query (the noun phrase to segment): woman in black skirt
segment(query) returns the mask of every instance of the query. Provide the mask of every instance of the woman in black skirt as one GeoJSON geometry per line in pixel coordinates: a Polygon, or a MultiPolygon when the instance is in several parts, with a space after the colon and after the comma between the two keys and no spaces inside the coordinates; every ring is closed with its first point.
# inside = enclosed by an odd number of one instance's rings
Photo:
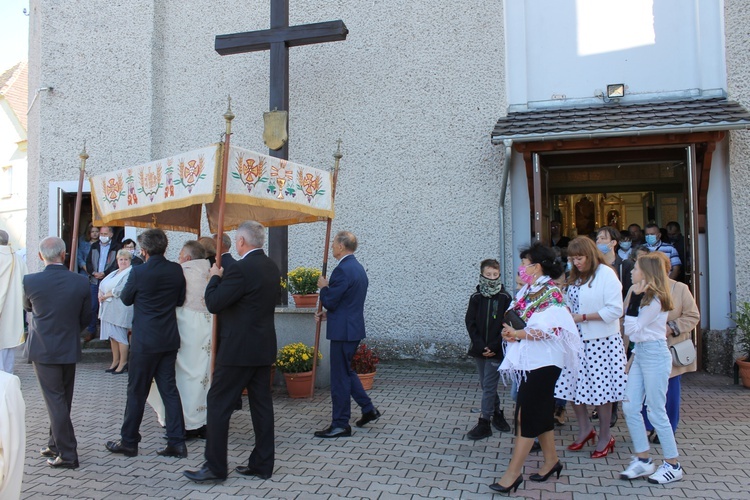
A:
{"type": "Polygon", "coordinates": [[[521,253],[522,264],[519,268],[519,276],[525,284],[509,308],[526,324],[511,326],[510,321],[505,321],[503,333],[506,349],[505,358],[500,367],[501,373],[515,378],[519,385],[515,416],[516,439],[511,460],[506,471],[499,481],[489,486],[493,491],[508,492],[517,490],[523,481],[522,467],[537,437],[544,455],[544,462],[540,470],[528,478],[533,481],[545,481],[554,473],[558,478],[563,467],[557,456],[554,440],[554,387],[563,367],[575,369],[580,341],[573,319],[564,302],[563,294],[553,281],[563,273],[563,267],[550,248],[540,243],[536,243],[521,253]]]}

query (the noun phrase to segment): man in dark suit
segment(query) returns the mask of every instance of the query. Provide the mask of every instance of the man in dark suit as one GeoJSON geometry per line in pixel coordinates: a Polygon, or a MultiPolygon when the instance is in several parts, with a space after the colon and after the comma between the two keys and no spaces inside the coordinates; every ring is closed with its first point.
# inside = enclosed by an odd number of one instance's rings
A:
{"type": "Polygon", "coordinates": [[[349,422],[351,415],[351,397],[362,409],[362,418],[355,423],[359,428],[378,419],[381,414],[373,405],[351,365],[352,359],[361,340],[365,338],[364,306],[368,285],[368,280],[365,270],[353,255],[357,248],[357,237],[348,231],[340,231],[334,238],[332,245],[333,256],[340,262],[331,274],[330,282],[323,276],[319,277],[320,299],[327,312],[316,315],[316,321],[327,319],[327,337],[330,341],[331,387],[332,403],[332,423],[328,428],[314,433],[316,437],[326,438],[345,437],[351,436],[351,428],[349,422]]]}
{"type": "Polygon", "coordinates": [[[134,305],[134,312],[128,369],[127,399],[120,440],[107,442],[106,447],[109,451],[131,457],[137,455],[140,438],[139,430],[147,397],[154,380],[165,406],[168,444],[165,448],[157,452],[158,455],[182,458],[187,457],[183,411],[175,377],[175,363],[180,341],[175,309],[184,303],[186,292],[186,282],[180,265],[167,260],[164,256],[168,243],[166,234],[161,229],[150,229],[141,234],[139,241],[145,263],[132,269],[121,295],[122,302],[126,305],[134,305]]]}
{"type": "Polygon", "coordinates": [[[239,474],[267,479],[272,475],[275,457],[273,405],[270,387],[270,370],[278,350],[274,322],[274,313],[280,285],[280,273],[278,267],[262,250],[265,238],[265,228],[257,222],[245,221],[237,230],[235,240],[240,259],[224,272],[215,265],[211,269],[211,277],[205,292],[205,301],[209,311],[218,315],[220,337],[212,383],[207,398],[207,435],[204,464],[201,469],[184,471],[184,475],[193,481],[224,480],[228,475],[227,452],[229,422],[235,404],[243,389],[248,387],[248,398],[255,437],[255,446],[246,465],[234,468],[239,474]]]}
{"type": "Polygon", "coordinates": [[[69,271],[64,265],[66,246],[62,239],[55,237],[47,237],[39,244],[39,255],[47,267],[41,272],[27,275],[23,278],[24,296],[24,310],[31,312],[28,342],[28,359],[33,363],[50,420],[50,435],[47,448],[41,451],[50,466],[57,468],[75,468],[79,466],[76,438],[70,416],[73,396],[76,365],[81,357],[80,333],[89,322],[91,313],[88,280],[83,276],[69,271]]]}
{"type": "Polygon", "coordinates": [[[85,341],[89,341],[96,336],[96,328],[99,309],[99,301],[98,296],[99,282],[112,272],[118,268],[116,253],[120,249],[119,245],[112,241],[113,235],[113,229],[108,226],[102,226],[99,231],[99,239],[91,245],[91,248],[86,260],[86,268],[89,275],[90,290],[91,296],[91,320],[88,326],[88,332],[85,337],[85,341]]]}

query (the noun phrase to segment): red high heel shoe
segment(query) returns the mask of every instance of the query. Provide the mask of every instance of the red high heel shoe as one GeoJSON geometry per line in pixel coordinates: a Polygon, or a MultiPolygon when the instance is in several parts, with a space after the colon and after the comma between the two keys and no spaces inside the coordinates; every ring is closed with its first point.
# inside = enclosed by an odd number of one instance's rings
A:
{"type": "Polygon", "coordinates": [[[567,449],[571,451],[577,451],[582,449],[587,443],[591,442],[591,445],[596,437],[596,432],[593,428],[588,435],[579,443],[575,442],[568,446],[567,449]]]}
{"type": "Polygon", "coordinates": [[[600,451],[594,450],[591,454],[591,458],[602,458],[607,456],[611,452],[613,452],[615,444],[615,438],[612,436],[604,449],[600,451]]]}

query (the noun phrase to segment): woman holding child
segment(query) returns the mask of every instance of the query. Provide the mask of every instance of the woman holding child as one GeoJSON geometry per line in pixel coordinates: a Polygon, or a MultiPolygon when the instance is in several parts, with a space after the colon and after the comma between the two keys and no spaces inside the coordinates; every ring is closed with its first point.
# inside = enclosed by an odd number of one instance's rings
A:
{"type": "Polygon", "coordinates": [[[490,485],[491,489],[498,492],[516,491],[523,482],[522,467],[537,437],[544,455],[544,462],[539,472],[528,477],[533,481],[545,481],[553,474],[560,475],[563,467],[557,456],[554,439],[554,387],[563,367],[574,370],[580,341],[573,319],[564,302],[563,294],[553,281],[563,274],[563,266],[550,248],[540,243],[536,243],[521,253],[520,275],[525,284],[517,294],[509,309],[509,314],[515,314],[525,325],[515,321],[516,327],[511,325],[512,320],[507,316],[502,332],[505,343],[505,357],[500,367],[501,374],[512,376],[519,384],[515,416],[516,439],[511,460],[506,471],[499,481],[490,485]]]}

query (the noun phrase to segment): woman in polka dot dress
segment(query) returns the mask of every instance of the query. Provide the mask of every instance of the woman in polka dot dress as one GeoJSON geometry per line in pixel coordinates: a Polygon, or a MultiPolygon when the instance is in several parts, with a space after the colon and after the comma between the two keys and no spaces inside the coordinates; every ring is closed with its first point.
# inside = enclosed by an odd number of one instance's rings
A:
{"type": "Polygon", "coordinates": [[[626,361],[619,321],[623,311],[622,286],[614,270],[605,263],[603,255],[589,237],[578,237],[571,241],[568,248],[568,256],[573,265],[568,282],[566,301],[571,310],[581,336],[582,346],[579,356],[578,372],[564,369],[557,383],[555,397],[572,401],[579,428],[577,439],[567,449],[577,451],[596,439],[597,432],[590,420],[587,405],[596,406],[599,416],[599,435],[595,450],[591,452],[591,458],[603,458],[614,449],[615,439],[610,433],[610,423],[612,416],[612,403],[622,401],[627,380],[625,369],[626,361]]]}

